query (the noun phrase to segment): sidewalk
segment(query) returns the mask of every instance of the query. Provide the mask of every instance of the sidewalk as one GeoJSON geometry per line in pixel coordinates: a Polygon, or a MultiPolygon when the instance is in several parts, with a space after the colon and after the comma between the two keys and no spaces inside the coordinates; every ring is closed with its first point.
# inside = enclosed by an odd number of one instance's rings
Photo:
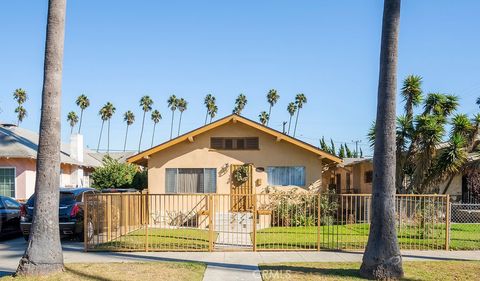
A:
{"type": "MultiPolygon", "coordinates": [[[[65,263],[92,263],[125,262],[186,261],[203,262],[207,264],[207,270],[204,277],[204,281],[219,280],[224,281],[261,280],[258,270],[258,264],[263,263],[308,262],[361,262],[364,252],[330,252],[326,251],[314,252],[198,252],[117,252],[83,252],[83,243],[67,242],[63,244],[65,263]]],[[[402,251],[404,261],[431,261],[454,260],[480,260],[480,251],[402,251]]],[[[0,275],[13,273],[27,244],[22,238],[0,243],[0,275]]]]}

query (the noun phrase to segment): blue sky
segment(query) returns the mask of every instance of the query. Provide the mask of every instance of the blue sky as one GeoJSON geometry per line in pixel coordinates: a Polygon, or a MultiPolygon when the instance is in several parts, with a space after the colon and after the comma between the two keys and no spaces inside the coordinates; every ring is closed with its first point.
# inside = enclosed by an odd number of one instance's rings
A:
{"type": "MultiPolygon", "coordinates": [[[[268,109],[265,95],[270,88],[276,88],[282,98],[273,110],[270,125],[281,131],[282,121],[288,120],[287,105],[301,91],[309,98],[301,113],[297,136],[316,145],[320,137],[333,138],[336,143],[362,140],[363,151],[370,151],[365,136],[375,115],[382,10],[383,0],[282,1],[131,1],[83,0],[68,2],[63,81],[62,118],[71,110],[77,110],[73,100],[81,93],[88,95],[92,104],[85,114],[83,129],[87,145],[96,148],[101,122],[97,112],[108,100],[115,104],[117,111],[112,120],[110,148],[122,150],[125,125],[121,117],[127,109],[136,112],[137,121],[130,130],[128,149],[137,149],[142,111],[137,103],[142,95],[149,94],[164,117],[157,129],[155,143],[163,142],[169,137],[170,113],[165,102],[171,93],[188,100],[190,106],[184,114],[182,133],[203,125],[205,110],[202,97],[211,92],[218,98],[219,118],[232,112],[235,97],[240,93],[247,95],[248,103],[243,115],[257,121],[260,111],[268,109]]],[[[410,0],[402,3],[399,57],[399,83],[407,75],[412,73],[424,76],[424,91],[429,92],[442,92],[456,94],[462,99],[460,111],[471,115],[479,111],[474,101],[480,94],[480,28],[480,1],[410,0]]],[[[20,87],[27,90],[30,98],[25,105],[29,114],[22,126],[37,131],[39,124],[47,1],[16,1],[0,2],[0,121],[15,122],[13,90],[20,87]]],[[[151,142],[152,122],[147,122],[142,148],[147,148],[151,142]]],[[[68,139],[69,127],[65,121],[62,128],[63,140],[68,139]]],[[[106,137],[100,146],[106,149],[106,137]]]]}

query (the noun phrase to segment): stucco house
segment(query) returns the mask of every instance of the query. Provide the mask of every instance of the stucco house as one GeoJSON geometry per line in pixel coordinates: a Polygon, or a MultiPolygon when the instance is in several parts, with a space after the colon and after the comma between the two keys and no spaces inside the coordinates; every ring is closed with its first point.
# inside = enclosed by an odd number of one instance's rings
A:
{"type": "MultiPolygon", "coordinates": [[[[342,163],[337,166],[335,174],[335,184],[338,193],[351,194],[369,194],[372,192],[373,164],[372,158],[344,158],[342,163]]],[[[478,187],[480,176],[480,169],[477,167],[480,162],[480,153],[476,152],[469,154],[467,158],[467,164],[470,168],[463,172],[456,174],[453,178],[438,185],[437,188],[439,194],[449,194],[453,201],[468,203],[473,202],[480,202],[480,196],[473,191],[474,186],[478,187]]]]}
{"type": "MultiPolygon", "coordinates": [[[[19,200],[23,200],[29,198],[34,192],[36,172],[36,162],[38,143],[38,134],[12,124],[0,124],[0,195],[10,196],[19,200]]],[[[89,187],[91,183],[89,176],[93,169],[101,165],[101,156],[83,147],[83,135],[74,134],[70,138],[70,143],[61,143],[61,167],[60,186],[65,187],[89,187]]]]}
{"type": "Polygon", "coordinates": [[[233,114],[130,157],[127,161],[133,163],[144,166],[148,168],[149,194],[178,193],[256,194],[264,192],[267,187],[275,187],[287,190],[295,187],[302,191],[311,188],[319,189],[328,187],[331,169],[341,162],[341,159],[302,141],[241,116],[233,114]],[[241,184],[236,183],[234,176],[241,166],[249,179],[241,184]]]}

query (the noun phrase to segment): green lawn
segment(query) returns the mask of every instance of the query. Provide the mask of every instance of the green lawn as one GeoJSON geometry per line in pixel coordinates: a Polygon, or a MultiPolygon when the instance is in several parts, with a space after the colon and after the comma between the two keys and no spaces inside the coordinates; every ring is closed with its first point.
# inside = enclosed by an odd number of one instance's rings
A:
{"type": "MultiPolygon", "coordinates": [[[[148,244],[149,250],[177,250],[204,251],[208,250],[209,244],[209,232],[206,230],[190,228],[173,229],[159,228],[148,228],[148,244]]],[[[94,249],[101,250],[144,250],[146,241],[146,233],[144,229],[140,229],[108,242],[97,245],[94,249]]]]}
{"type": "Polygon", "coordinates": [[[184,281],[202,281],[206,266],[204,263],[182,262],[167,262],[135,263],[100,263],[78,264],[65,264],[65,272],[39,277],[13,277],[9,276],[0,278],[0,281],[78,281],[82,281],[86,280],[91,281],[122,281],[139,280],[146,281],[161,280],[184,281]]]}
{"type": "MultiPolygon", "coordinates": [[[[257,231],[257,249],[316,249],[318,237],[317,227],[314,226],[310,227],[273,227],[257,231]]],[[[341,225],[321,226],[320,231],[320,243],[321,249],[363,249],[368,239],[369,229],[369,224],[352,224],[348,225],[341,225]]],[[[404,226],[398,229],[399,242],[402,249],[444,249],[445,245],[445,224],[438,224],[426,231],[419,231],[418,227],[404,226]]],[[[480,249],[480,224],[453,224],[451,228],[451,233],[450,248],[454,250],[465,250],[480,249]]]]}
{"type": "MultiPolygon", "coordinates": [[[[309,281],[326,280],[330,281],[339,280],[364,280],[357,274],[361,263],[285,263],[283,264],[264,264],[259,266],[261,271],[263,280],[266,281],[284,280],[299,281],[309,281]]],[[[404,280],[423,280],[427,281],[446,280],[480,280],[480,262],[476,261],[446,261],[430,262],[403,262],[405,276],[404,280]]]]}

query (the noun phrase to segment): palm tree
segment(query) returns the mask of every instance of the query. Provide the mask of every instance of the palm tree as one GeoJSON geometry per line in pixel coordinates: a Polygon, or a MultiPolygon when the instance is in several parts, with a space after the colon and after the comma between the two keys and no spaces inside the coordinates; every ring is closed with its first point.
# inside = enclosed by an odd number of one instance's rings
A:
{"type": "Polygon", "coordinates": [[[259,119],[263,126],[264,124],[264,127],[267,123],[268,125],[269,115],[266,111],[262,111],[259,115],[259,119]]]}
{"type": "Polygon", "coordinates": [[[476,104],[480,106],[480,97],[478,97],[476,101],[476,104]]]}
{"type": "Polygon", "coordinates": [[[82,94],[76,98],[76,105],[80,107],[80,118],[78,132],[80,135],[82,123],[83,118],[83,114],[84,110],[90,106],[90,101],[86,95],[82,94]]]}
{"type": "Polygon", "coordinates": [[[288,130],[287,134],[290,134],[290,130],[291,126],[292,118],[297,110],[297,106],[294,102],[290,102],[287,107],[287,110],[290,116],[289,121],[288,130]]]}
{"type": "Polygon", "coordinates": [[[361,276],[371,279],[398,279],[403,277],[402,258],[398,244],[395,226],[395,206],[396,138],[396,101],[397,64],[398,56],[398,36],[400,16],[400,0],[384,0],[384,6],[380,62],[380,68],[375,135],[376,135],[374,150],[373,168],[375,172],[373,176],[372,209],[370,232],[360,271],[361,276]]]}
{"type": "MultiPolygon", "coordinates": [[[[267,95],[267,100],[270,105],[269,108],[268,116],[270,117],[271,116],[271,112],[272,108],[278,101],[280,97],[275,89],[270,89],[267,95]]],[[[268,118],[266,125],[268,126],[270,118],[268,118]]]]}
{"type": "Polygon", "coordinates": [[[218,108],[217,105],[213,105],[211,109],[210,107],[210,123],[211,123],[213,118],[215,117],[218,112],[218,108]]]}
{"type": "Polygon", "coordinates": [[[18,105],[16,109],[15,108],[15,112],[17,115],[17,126],[21,125],[20,124],[24,119],[27,115],[27,111],[26,110],[23,106],[23,102],[24,104],[28,98],[27,93],[24,89],[20,88],[19,88],[14,91],[13,96],[16,101],[17,101],[18,105]]]}
{"type": "Polygon", "coordinates": [[[180,113],[178,128],[178,131],[177,136],[181,135],[180,134],[180,131],[182,119],[183,112],[187,109],[188,103],[184,98],[180,98],[177,103],[177,106],[180,113]]]}
{"type": "Polygon", "coordinates": [[[146,113],[152,110],[153,100],[147,95],[145,96],[143,96],[140,100],[140,107],[142,108],[143,112],[142,124],[139,142],[138,151],[139,152],[140,152],[142,139],[143,135],[145,119],[146,113]]]}
{"type": "Polygon", "coordinates": [[[128,111],[124,113],[124,121],[125,121],[127,125],[126,126],[126,132],[125,136],[124,145],[123,151],[125,152],[126,148],[126,146],[128,135],[129,126],[133,124],[135,121],[135,116],[133,112],[129,110],[128,111]]]}
{"type": "Polygon", "coordinates": [[[162,118],[162,117],[159,111],[157,110],[153,110],[151,116],[151,120],[152,120],[154,124],[152,137],[151,146],[152,148],[153,146],[155,134],[156,125],[159,123],[162,118]]]}
{"type": "Polygon", "coordinates": [[[241,115],[241,113],[245,107],[247,103],[247,99],[245,95],[244,94],[240,94],[236,99],[235,103],[235,107],[233,111],[234,114],[241,115]]]}
{"type": "Polygon", "coordinates": [[[169,108],[172,112],[171,128],[170,135],[170,139],[172,139],[173,133],[174,115],[175,112],[178,106],[178,100],[176,96],[175,95],[171,95],[167,101],[168,106],[169,108]]]}
{"type": "Polygon", "coordinates": [[[17,114],[17,125],[18,127],[23,120],[24,120],[27,115],[27,112],[25,108],[21,105],[20,105],[15,109],[15,113],[17,114]]]}
{"type": "Polygon", "coordinates": [[[53,223],[59,221],[59,213],[52,210],[52,206],[59,206],[60,166],[60,146],[61,134],[60,130],[62,63],[63,59],[66,0],[50,0],[48,7],[47,28],[44,65],[44,79],[43,83],[41,113],[36,171],[34,215],[26,250],[19,263],[16,274],[20,276],[43,275],[64,271],[63,258],[60,240],[59,223],[53,223]]]}
{"type": "Polygon", "coordinates": [[[71,130],[70,135],[71,133],[72,135],[74,126],[78,123],[79,119],[77,115],[74,111],[72,111],[68,113],[67,118],[67,123],[68,121],[71,128],[71,130]]]}
{"type": "Polygon", "coordinates": [[[293,137],[295,137],[296,133],[296,132],[298,121],[300,109],[304,107],[303,106],[306,102],[307,104],[307,99],[305,95],[302,93],[298,94],[297,94],[295,98],[295,103],[298,109],[296,118],[294,130],[293,137]]]}
{"type": "Polygon", "coordinates": [[[114,107],[112,103],[108,102],[100,109],[99,114],[102,120],[101,132],[100,133],[99,140],[97,148],[98,153],[101,140],[104,125],[105,121],[108,121],[107,136],[107,155],[109,152],[110,132],[110,122],[111,118],[115,112],[116,108],[114,107]]]}
{"type": "Polygon", "coordinates": [[[216,99],[212,94],[208,94],[204,99],[204,106],[205,104],[207,111],[206,109],[205,126],[207,123],[207,121],[209,114],[210,116],[211,110],[215,105],[216,101],[216,99]]]}

